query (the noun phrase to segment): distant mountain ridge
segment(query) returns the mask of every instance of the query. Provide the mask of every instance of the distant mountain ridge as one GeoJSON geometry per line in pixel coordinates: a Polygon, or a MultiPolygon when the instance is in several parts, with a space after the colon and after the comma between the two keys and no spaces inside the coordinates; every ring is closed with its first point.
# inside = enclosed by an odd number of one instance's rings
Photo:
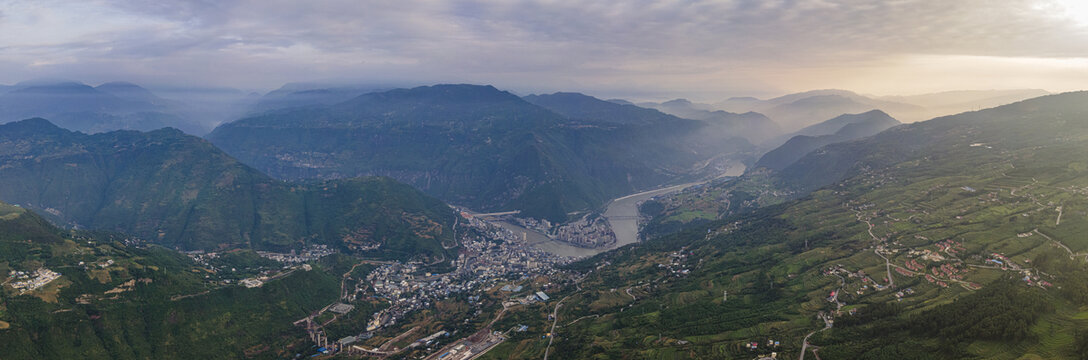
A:
{"type": "Polygon", "coordinates": [[[35,117],[49,117],[65,128],[90,133],[102,132],[123,129],[147,131],[167,127],[175,127],[192,134],[204,134],[207,130],[197,122],[181,117],[181,105],[158,97],[146,89],[134,84],[119,82],[107,83],[94,87],[82,83],[67,81],[34,81],[17,84],[4,92],[0,92],[0,123],[20,120],[35,117]]]}
{"type": "Polygon", "coordinates": [[[743,137],[754,144],[758,144],[770,138],[781,134],[782,130],[779,125],[762,114],[751,111],[736,113],[719,110],[713,110],[713,106],[704,104],[697,104],[685,99],[676,99],[662,103],[643,103],[639,105],[659,110],[666,113],[685,118],[704,121],[712,124],[723,132],[743,137]]]}
{"type": "MultiPolygon", "coordinates": [[[[730,202],[705,204],[710,213],[721,215],[738,213],[803,197],[816,190],[868,171],[907,161],[938,158],[954,158],[964,153],[992,152],[998,154],[1044,142],[1053,148],[1072,146],[1082,139],[1081,132],[1088,132],[1088,109],[1082,105],[1088,103],[1088,91],[1043,96],[983,110],[936,118],[928,121],[898,125],[872,135],[850,141],[821,142],[822,136],[799,136],[776,151],[767,154],[738,178],[701,189],[700,193],[716,198],[725,192],[730,202]],[[1046,119],[1039,124],[1023,119],[1046,119]]],[[[865,130],[866,126],[844,127],[840,131],[849,132],[865,130]]],[[[657,231],[676,228],[676,223],[658,227],[657,231]]],[[[669,211],[686,211],[678,208],[669,211]]],[[[848,116],[854,120],[862,117],[848,116]]]]}
{"type": "Polygon", "coordinates": [[[860,114],[846,114],[802,129],[782,145],[763,155],[756,163],[755,167],[764,167],[780,171],[808,153],[826,145],[871,136],[901,123],[879,109],[860,114]]]}
{"type": "Polygon", "coordinates": [[[803,128],[791,135],[797,135],[816,136],[833,134],[838,132],[845,126],[852,124],[878,122],[882,122],[897,121],[885,112],[878,110],[872,110],[867,112],[854,114],[844,114],[810,126],[803,128]]]}
{"type": "Polygon", "coordinates": [[[786,131],[796,130],[814,123],[820,119],[827,119],[842,114],[863,112],[875,109],[885,111],[895,118],[908,123],[926,120],[939,116],[953,115],[962,112],[998,106],[1049,94],[1045,90],[1029,89],[1003,90],[969,90],[905,96],[868,96],[845,90],[826,89],[801,92],[764,100],[752,97],[736,97],[708,105],[709,109],[719,109],[731,112],[755,111],[763,114],[782,125],[786,131]]]}
{"type": "Polygon", "coordinates": [[[272,175],[283,179],[336,178],[363,175],[385,175],[403,181],[449,202],[482,210],[520,209],[523,215],[560,221],[570,212],[599,206],[608,198],[661,184],[720,154],[737,152],[751,147],[742,139],[686,140],[705,124],[692,120],[680,119],[653,111],[571,94],[560,94],[551,108],[561,111],[561,104],[574,100],[579,101],[580,115],[568,117],[491,86],[461,85],[428,86],[366,94],[334,105],[271,112],[222,125],[207,137],[232,155],[272,175]]]}
{"type": "Polygon", "coordinates": [[[312,106],[321,106],[337,104],[367,93],[387,91],[398,87],[393,85],[371,84],[347,85],[334,85],[314,83],[288,83],[278,89],[271,91],[264,95],[247,110],[251,114],[258,114],[269,111],[312,106]]]}
{"type": "Polygon", "coordinates": [[[1056,144],[1077,142],[1077,138],[1052,139],[1052,134],[1075,134],[1088,128],[1088,122],[1083,121],[1088,115],[1088,108],[1081,105],[1088,104],[1088,92],[1081,91],[1038,97],[1002,106],[898,126],[860,140],[830,144],[807,154],[772,176],[773,180],[785,188],[793,189],[796,194],[804,194],[871,168],[880,168],[921,156],[952,156],[958,151],[980,151],[973,144],[985,144],[991,148],[1017,148],[1030,144],[1052,141],[1056,144]],[[1022,122],[1021,116],[1029,113],[1049,120],[1044,123],[1022,122]],[[1014,138],[1008,134],[1017,134],[1014,138]]]}
{"type": "Polygon", "coordinates": [[[973,90],[951,91],[927,94],[904,96],[885,96],[877,98],[882,100],[913,104],[924,107],[924,112],[918,115],[922,120],[940,116],[994,107],[1041,96],[1050,95],[1048,91],[1037,89],[1014,89],[1012,90],[973,90]]]}
{"type": "Polygon", "coordinates": [[[62,224],[129,233],[163,245],[185,249],[208,249],[241,247],[263,249],[285,249],[313,242],[345,248],[368,244],[381,244],[383,256],[408,258],[417,254],[432,257],[445,253],[440,242],[451,237],[449,229],[456,215],[444,204],[402,184],[382,178],[355,179],[300,185],[275,180],[231,158],[208,142],[171,128],[149,132],[119,131],[90,135],[64,130],[41,118],[0,125],[0,200],[34,209],[62,224]]]}
{"type": "Polygon", "coordinates": [[[712,105],[723,110],[735,112],[754,111],[767,115],[771,119],[778,123],[787,131],[795,131],[823,120],[843,114],[860,113],[876,109],[882,110],[896,117],[908,117],[925,110],[921,106],[870,98],[846,90],[816,90],[788,95],[766,100],[762,100],[751,98],[733,98],[712,105]]]}
{"type": "Polygon", "coordinates": [[[571,119],[587,121],[598,121],[626,125],[645,125],[666,122],[681,122],[682,120],[656,110],[644,108],[630,104],[620,104],[613,102],[605,101],[579,93],[562,92],[551,94],[529,95],[522,98],[529,102],[556,112],[571,119]]]}

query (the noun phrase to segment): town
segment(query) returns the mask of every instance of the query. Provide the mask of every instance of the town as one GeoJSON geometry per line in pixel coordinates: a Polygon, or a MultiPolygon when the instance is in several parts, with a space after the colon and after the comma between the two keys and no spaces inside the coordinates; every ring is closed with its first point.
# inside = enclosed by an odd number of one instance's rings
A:
{"type": "Polygon", "coordinates": [[[19,291],[19,295],[36,290],[55,280],[62,275],[49,269],[43,267],[38,269],[33,272],[28,272],[11,270],[9,274],[9,281],[16,280],[10,284],[14,289],[19,291]]]}
{"type": "Polygon", "coordinates": [[[182,252],[196,263],[204,268],[206,280],[213,284],[222,285],[240,284],[247,287],[259,287],[266,281],[285,276],[297,269],[311,267],[307,264],[338,252],[324,244],[311,244],[299,250],[292,250],[286,253],[281,253],[266,251],[254,251],[237,250],[226,252],[207,252],[202,250],[188,251],[182,252]],[[264,261],[253,261],[258,257],[264,261]]]}
{"type": "Polygon", "coordinates": [[[578,220],[555,228],[553,232],[548,234],[553,238],[576,246],[590,248],[606,248],[616,244],[617,238],[606,218],[597,214],[588,214],[578,220]]]}
{"type": "Polygon", "coordinates": [[[522,227],[541,233],[551,239],[561,241],[576,246],[586,248],[607,248],[616,244],[617,238],[606,218],[597,213],[589,213],[575,221],[564,224],[554,224],[545,219],[541,220],[530,218],[522,218],[506,215],[499,218],[503,221],[514,223],[522,227]]]}
{"type": "MultiPolygon", "coordinates": [[[[339,302],[295,323],[305,327],[317,343],[323,344],[320,352],[330,354],[343,351],[364,354],[388,356],[406,350],[384,346],[369,348],[354,343],[373,337],[376,331],[395,326],[415,311],[432,307],[435,303],[465,294],[470,302],[478,300],[482,292],[503,286],[500,293],[510,293],[511,299],[504,306],[550,300],[542,290],[525,295],[512,296],[522,290],[522,286],[508,284],[542,277],[563,278],[568,276],[556,269],[557,265],[569,263],[573,258],[553,255],[524,243],[521,237],[508,230],[463,212],[465,221],[460,222],[459,237],[461,248],[457,258],[451,261],[452,271],[440,274],[433,274],[426,271],[428,265],[421,262],[379,261],[363,260],[360,264],[378,265],[366,275],[365,281],[357,281],[352,288],[346,290],[339,302]],[[321,328],[336,320],[318,324],[313,320],[326,310],[342,315],[352,310],[348,304],[366,298],[388,302],[389,306],[372,314],[364,332],[337,340],[331,344],[324,337],[321,328]]],[[[501,336],[483,331],[479,336],[472,336],[461,341],[462,348],[444,351],[450,355],[466,355],[465,346],[474,349],[488,348],[501,342],[501,336]]],[[[439,334],[413,341],[411,348],[432,343],[439,334]]]]}

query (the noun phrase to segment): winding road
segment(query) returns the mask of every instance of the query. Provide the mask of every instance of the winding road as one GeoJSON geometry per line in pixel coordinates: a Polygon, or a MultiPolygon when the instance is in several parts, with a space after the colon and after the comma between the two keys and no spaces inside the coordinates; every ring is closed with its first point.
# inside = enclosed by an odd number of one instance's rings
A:
{"type": "Polygon", "coordinates": [[[1059,241],[1054,239],[1047,235],[1041,232],[1037,228],[1032,231],[1042,236],[1051,241],[1068,252],[1071,260],[1081,256],[1085,256],[1085,260],[1088,261],[1088,253],[1081,252],[1079,253],[1075,253],[1067,246],[1059,241]]]}
{"type": "MultiPolygon", "coordinates": [[[[892,274],[890,260],[886,257],[879,253],[879,249],[874,249],[874,253],[880,257],[885,261],[887,274],[888,284],[889,288],[894,287],[894,279],[892,274]]],[[[875,226],[867,219],[863,219],[861,211],[857,210],[853,210],[856,214],[858,220],[864,222],[868,225],[868,233],[875,242],[881,242],[879,238],[875,236],[872,231],[875,226]]]]}
{"type": "Polygon", "coordinates": [[[831,323],[825,321],[825,327],[821,329],[813,331],[806,335],[803,340],[803,344],[801,353],[798,360],[804,360],[805,354],[809,346],[808,339],[813,335],[819,332],[827,330],[832,327],[831,323]]]}
{"type": "Polygon", "coordinates": [[[545,352],[544,360],[547,360],[549,355],[550,349],[554,340],[555,336],[555,330],[558,320],[558,310],[562,303],[569,298],[575,294],[572,294],[565,297],[558,302],[554,307],[552,315],[553,319],[553,323],[551,327],[548,345],[545,352]]]}

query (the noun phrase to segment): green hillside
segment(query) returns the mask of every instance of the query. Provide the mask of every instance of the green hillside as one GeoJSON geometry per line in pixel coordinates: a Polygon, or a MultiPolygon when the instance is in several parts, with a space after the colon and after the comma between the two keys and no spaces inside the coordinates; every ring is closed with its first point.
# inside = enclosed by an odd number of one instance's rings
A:
{"type": "MultiPolygon", "coordinates": [[[[754,358],[775,352],[779,358],[798,358],[808,337],[807,356],[840,359],[1019,359],[1024,358],[1083,359],[1088,339],[1088,236],[1088,168],[1083,157],[1088,143],[1088,93],[1070,93],[898,127],[865,140],[831,146],[798,161],[794,166],[853,163],[846,176],[801,198],[707,223],[577,263],[571,269],[589,274],[582,282],[550,296],[561,300],[551,353],[570,358],[754,358]]],[[[549,340],[531,336],[504,343],[486,358],[541,357],[549,340]]]]}
{"type": "MultiPolygon", "coordinates": [[[[333,273],[345,271],[333,261],[315,263],[312,271],[298,271],[258,288],[216,285],[203,277],[207,272],[182,254],[157,246],[127,246],[118,241],[118,237],[101,233],[65,232],[53,227],[32,212],[20,211],[0,219],[0,267],[6,280],[0,291],[0,353],[4,359],[116,359],[283,358],[308,349],[303,330],[292,326],[292,322],[336,300],[339,292],[339,276],[333,273]],[[14,271],[34,272],[39,269],[53,271],[60,276],[41,287],[25,293],[12,285],[20,279],[8,275],[14,271]]],[[[6,211],[15,208],[5,204],[0,206],[6,211]]]]}
{"type": "Polygon", "coordinates": [[[128,233],[165,246],[186,249],[254,248],[259,249],[289,249],[309,243],[322,243],[344,248],[381,243],[378,255],[406,259],[418,255],[428,258],[446,256],[440,240],[452,238],[450,230],[456,215],[445,204],[388,178],[364,178],[302,184],[285,183],[268,177],[236,161],[206,141],[168,128],[149,132],[121,131],[91,135],[63,130],[42,119],[32,119],[0,126],[0,200],[33,209],[63,225],[128,233]]]}

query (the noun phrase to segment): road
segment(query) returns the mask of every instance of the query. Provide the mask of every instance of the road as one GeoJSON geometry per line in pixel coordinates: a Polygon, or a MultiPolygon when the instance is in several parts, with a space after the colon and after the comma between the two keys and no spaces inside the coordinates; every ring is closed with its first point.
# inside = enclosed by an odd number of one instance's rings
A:
{"type": "Polygon", "coordinates": [[[1025,189],[1031,186],[1036,184],[1038,182],[1033,176],[1032,180],[1032,184],[1025,185],[1021,187],[1012,189],[1010,192],[1010,195],[1014,196],[1018,196],[1016,194],[1017,191],[1025,189]]]}
{"type": "Polygon", "coordinates": [[[555,306],[553,310],[553,322],[550,333],[548,345],[545,352],[544,360],[547,360],[549,355],[550,349],[551,346],[555,337],[555,330],[558,320],[558,310],[562,303],[574,294],[572,294],[565,297],[558,302],[555,306]]]}
{"type": "Polygon", "coordinates": [[[565,326],[569,326],[578,322],[584,319],[591,318],[597,318],[601,315],[595,314],[593,315],[587,315],[579,318],[566,324],[565,326]]]}
{"type": "Polygon", "coordinates": [[[1068,252],[1071,259],[1076,259],[1077,257],[1084,256],[1086,257],[1086,260],[1088,260],[1088,253],[1080,252],[1082,253],[1075,253],[1067,246],[1059,241],[1054,239],[1047,235],[1041,232],[1037,228],[1032,231],[1042,236],[1051,241],[1068,252]]]}
{"type": "MultiPolygon", "coordinates": [[[[406,337],[420,328],[420,326],[415,326],[407,331],[387,341],[376,349],[379,351],[384,352],[388,352],[390,348],[392,348],[394,344],[402,340],[406,337]]],[[[403,350],[402,348],[398,350],[403,350]]]]}
{"type": "Polygon", "coordinates": [[[206,290],[201,292],[192,294],[182,295],[176,295],[171,297],[170,300],[173,301],[177,301],[188,298],[205,295],[209,293],[210,293],[211,290],[206,290]]]}
{"type": "MultiPolygon", "coordinates": [[[[821,329],[811,332],[804,337],[802,349],[800,356],[800,360],[803,360],[809,346],[808,341],[809,337],[818,332],[832,328],[833,324],[829,319],[833,316],[831,315],[824,317],[822,312],[820,316],[825,322],[825,327],[821,329]]],[[[833,299],[836,304],[836,311],[840,311],[842,307],[846,305],[845,303],[838,301],[838,295],[841,294],[842,290],[845,286],[845,278],[837,274],[833,274],[840,279],[840,286],[836,291],[833,299]]]]}
{"type": "Polygon", "coordinates": [[[804,337],[803,342],[802,350],[800,355],[799,360],[804,360],[805,354],[809,346],[808,341],[809,337],[816,333],[830,329],[833,326],[825,321],[825,327],[821,329],[811,332],[804,337]]]}
{"type": "Polygon", "coordinates": [[[837,274],[833,274],[840,279],[840,287],[836,290],[835,295],[833,299],[836,304],[836,311],[840,311],[842,307],[846,305],[846,304],[838,300],[839,296],[842,292],[842,291],[845,286],[845,278],[837,274]]]}
{"type": "Polygon", "coordinates": [[[886,263],[886,267],[888,283],[888,288],[894,288],[894,279],[892,275],[890,260],[886,257],[884,255],[880,254],[878,249],[874,249],[874,253],[883,259],[886,263]]]}
{"type": "Polygon", "coordinates": [[[348,293],[346,287],[346,282],[350,274],[359,266],[365,264],[385,264],[390,262],[368,260],[363,260],[352,266],[350,270],[342,275],[341,288],[340,297],[334,302],[313,313],[308,316],[294,322],[296,326],[306,326],[308,334],[312,337],[315,333],[319,332],[321,328],[339,319],[339,314],[334,315],[331,319],[321,324],[315,324],[313,320],[322,314],[334,305],[340,302],[346,298],[348,293]]]}
{"type": "Polygon", "coordinates": [[[503,303],[503,308],[496,316],[487,326],[486,329],[491,329],[496,322],[500,320],[505,313],[509,308],[506,303],[503,303]]]}
{"type": "Polygon", "coordinates": [[[630,287],[625,290],[625,292],[626,294],[631,297],[633,301],[637,301],[637,297],[632,294],[631,291],[632,288],[630,287]]]}
{"type": "Polygon", "coordinates": [[[440,245],[446,250],[450,250],[459,246],[460,245],[458,241],[457,232],[457,228],[459,224],[460,216],[455,217],[455,222],[452,227],[453,237],[452,235],[453,245],[447,246],[444,240],[440,241],[440,245]]]}
{"type": "Polygon", "coordinates": [[[359,266],[365,264],[374,264],[369,260],[364,260],[352,266],[350,270],[342,275],[341,288],[341,295],[340,297],[341,301],[346,300],[348,293],[346,287],[346,282],[350,276],[351,273],[359,266]]]}
{"type": "Polygon", "coordinates": [[[474,216],[481,217],[496,217],[510,215],[515,215],[520,213],[520,210],[516,210],[512,211],[500,212],[486,213],[482,213],[474,214],[474,216]]]}
{"type": "MultiPolygon", "coordinates": [[[[492,326],[501,319],[507,310],[511,307],[517,305],[508,306],[503,302],[503,308],[489,324],[473,335],[468,336],[452,343],[426,357],[427,360],[434,360],[447,353],[459,345],[464,344],[469,347],[478,345],[478,343],[474,344],[467,339],[473,338],[483,338],[492,339],[492,326]]],[[[496,346],[505,341],[505,337],[499,337],[498,341],[483,349],[481,349],[475,354],[465,360],[475,359],[485,354],[496,346]]]]}
{"type": "MultiPolygon", "coordinates": [[[[894,287],[894,280],[891,269],[891,265],[889,259],[883,255],[879,253],[879,249],[874,249],[874,253],[880,257],[885,260],[886,264],[887,278],[889,287],[894,287]]],[[[868,225],[868,233],[875,242],[881,242],[879,238],[875,236],[872,231],[874,226],[868,219],[863,219],[861,211],[855,210],[856,215],[858,220],[864,222],[868,225]]]]}

